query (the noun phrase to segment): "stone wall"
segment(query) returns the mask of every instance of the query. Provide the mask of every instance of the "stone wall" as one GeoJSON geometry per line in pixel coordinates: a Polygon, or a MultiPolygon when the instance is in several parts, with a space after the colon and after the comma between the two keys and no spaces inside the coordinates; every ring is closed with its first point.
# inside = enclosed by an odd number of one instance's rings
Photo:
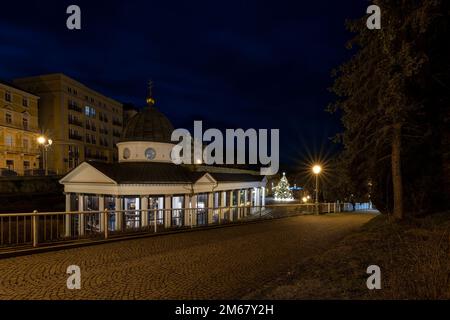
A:
{"type": "Polygon", "coordinates": [[[64,201],[63,186],[58,182],[61,177],[0,177],[0,213],[32,212],[33,210],[44,211],[64,211],[64,201]]]}

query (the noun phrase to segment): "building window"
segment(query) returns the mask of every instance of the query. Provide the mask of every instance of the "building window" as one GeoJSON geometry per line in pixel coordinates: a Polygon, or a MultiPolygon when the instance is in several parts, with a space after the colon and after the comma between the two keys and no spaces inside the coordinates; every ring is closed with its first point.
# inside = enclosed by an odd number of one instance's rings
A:
{"type": "Polygon", "coordinates": [[[68,92],[71,93],[72,93],[72,89],[69,87],[68,88],[68,92]]]}
{"type": "Polygon", "coordinates": [[[92,107],[88,106],[85,106],[85,115],[92,118],[95,118],[96,114],[96,110],[92,107]]]}
{"type": "Polygon", "coordinates": [[[11,124],[12,122],[12,115],[10,113],[6,113],[5,116],[5,120],[7,124],[11,124]]]}
{"type": "Polygon", "coordinates": [[[25,161],[24,160],[23,165],[25,171],[30,169],[30,162],[29,161],[25,161]]]}
{"type": "Polygon", "coordinates": [[[11,93],[8,91],[6,91],[5,94],[5,100],[9,102],[11,102],[11,93]]]}
{"type": "Polygon", "coordinates": [[[123,151],[123,158],[125,159],[129,159],[131,154],[130,150],[127,148],[126,147],[123,151]]]}
{"type": "Polygon", "coordinates": [[[24,130],[28,130],[28,119],[24,117],[23,120],[23,126],[24,130]]]}
{"type": "Polygon", "coordinates": [[[24,97],[22,100],[22,104],[24,107],[28,107],[29,106],[28,101],[28,99],[24,97]]]}
{"type": "Polygon", "coordinates": [[[8,135],[8,136],[5,137],[5,144],[8,146],[13,146],[13,137],[8,135]]]}
{"type": "Polygon", "coordinates": [[[8,170],[12,170],[13,172],[14,168],[14,160],[6,160],[6,165],[8,169],[8,170]]]}
{"type": "Polygon", "coordinates": [[[140,227],[140,198],[134,197],[128,197],[124,198],[124,208],[126,211],[124,215],[126,228],[131,229],[140,227]]]}
{"type": "Polygon", "coordinates": [[[29,140],[27,139],[23,139],[23,148],[26,150],[30,149],[29,148],[29,140]]]}
{"type": "Polygon", "coordinates": [[[79,147],[75,145],[69,145],[68,157],[68,161],[69,169],[73,169],[74,168],[79,164],[79,147]]]}
{"type": "Polygon", "coordinates": [[[184,208],[184,196],[175,196],[173,197],[172,198],[172,209],[171,226],[176,227],[180,227],[184,225],[184,212],[182,208],[184,208]]]}
{"type": "Polygon", "coordinates": [[[149,197],[148,200],[148,219],[149,223],[153,223],[156,219],[156,224],[159,225],[163,225],[164,223],[164,197],[162,196],[157,197],[153,196],[155,197],[149,197]]]}

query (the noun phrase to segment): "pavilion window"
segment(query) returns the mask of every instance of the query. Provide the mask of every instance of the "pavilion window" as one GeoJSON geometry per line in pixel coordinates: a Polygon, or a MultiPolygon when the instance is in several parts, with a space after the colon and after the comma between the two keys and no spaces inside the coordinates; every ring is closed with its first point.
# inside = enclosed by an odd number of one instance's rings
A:
{"type": "Polygon", "coordinates": [[[124,198],[124,202],[125,218],[125,226],[128,228],[139,228],[140,226],[141,219],[140,218],[140,208],[141,210],[140,198],[138,197],[132,196],[134,197],[128,197],[124,198]]]}
{"type": "Polygon", "coordinates": [[[208,207],[208,194],[204,193],[197,195],[197,202],[196,206],[197,210],[197,225],[206,225],[207,223],[207,211],[208,210],[204,209],[208,207]]]}
{"type": "Polygon", "coordinates": [[[84,211],[93,211],[97,213],[87,214],[85,217],[86,231],[91,232],[100,232],[100,214],[98,213],[99,207],[99,198],[98,196],[90,195],[86,195],[84,198],[84,211]]]}
{"type": "Polygon", "coordinates": [[[184,206],[184,196],[175,196],[173,197],[172,198],[172,206],[171,225],[174,227],[180,227],[184,225],[184,210],[182,209],[184,206]]]}
{"type": "Polygon", "coordinates": [[[164,197],[162,196],[156,196],[152,197],[149,197],[148,206],[149,209],[148,214],[148,220],[150,224],[153,224],[155,217],[154,215],[156,214],[156,224],[159,225],[164,225],[164,197]]]}

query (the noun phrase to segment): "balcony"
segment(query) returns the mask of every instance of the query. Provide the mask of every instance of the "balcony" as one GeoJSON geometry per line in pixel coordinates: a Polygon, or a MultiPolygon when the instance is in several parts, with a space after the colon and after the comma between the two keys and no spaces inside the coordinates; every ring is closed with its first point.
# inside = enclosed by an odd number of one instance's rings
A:
{"type": "Polygon", "coordinates": [[[81,135],[72,133],[69,133],[69,139],[81,141],[83,141],[83,137],[81,135]]]}
{"type": "Polygon", "coordinates": [[[79,120],[78,119],[69,117],[68,120],[69,124],[75,125],[76,126],[83,127],[83,123],[79,120]]]}
{"type": "Polygon", "coordinates": [[[68,109],[71,110],[81,113],[82,113],[82,108],[76,105],[72,104],[68,104],[68,109]]]}
{"type": "Polygon", "coordinates": [[[102,122],[108,123],[108,118],[105,116],[100,115],[99,118],[100,121],[104,121],[102,122]]]}
{"type": "Polygon", "coordinates": [[[91,125],[88,123],[86,123],[86,129],[90,130],[95,132],[96,131],[96,127],[95,125],[91,125]]]}
{"type": "Polygon", "coordinates": [[[23,154],[39,154],[40,152],[39,148],[35,147],[28,147],[18,146],[4,145],[0,145],[0,152],[18,153],[23,154]]]}
{"type": "Polygon", "coordinates": [[[115,118],[112,122],[113,125],[118,126],[122,126],[122,122],[118,120],[115,120],[115,118]]]}

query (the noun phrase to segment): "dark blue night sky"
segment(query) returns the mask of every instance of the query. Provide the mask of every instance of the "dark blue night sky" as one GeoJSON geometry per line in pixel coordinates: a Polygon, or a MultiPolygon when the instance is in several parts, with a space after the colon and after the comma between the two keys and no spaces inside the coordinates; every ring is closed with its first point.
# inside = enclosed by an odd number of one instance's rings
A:
{"type": "Polygon", "coordinates": [[[344,20],[364,16],[368,2],[363,0],[323,1],[156,1],[16,1],[2,3],[0,13],[0,78],[7,81],[17,77],[57,72],[62,72],[109,96],[123,102],[130,102],[140,106],[144,105],[147,82],[151,78],[155,83],[154,91],[158,108],[169,116],[176,127],[192,128],[193,120],[204,120],[204,127],[231,128],[279,128],[281,132],[281,156],[285,163],[295,163],[306,151],[315,152],[322,148],[329,149],[333,145],[327,139],[340,130],[339,119],[325,112],[325,106],[335,98],[326,90],[332,83],[331,70],[349,58],[350,54],[344,45],[352,36],[345,29],[344,20]],[[80,5],[82,12],[82,31],[70,31],[66,29],[66,7],[71,4],[80,5]]]}

